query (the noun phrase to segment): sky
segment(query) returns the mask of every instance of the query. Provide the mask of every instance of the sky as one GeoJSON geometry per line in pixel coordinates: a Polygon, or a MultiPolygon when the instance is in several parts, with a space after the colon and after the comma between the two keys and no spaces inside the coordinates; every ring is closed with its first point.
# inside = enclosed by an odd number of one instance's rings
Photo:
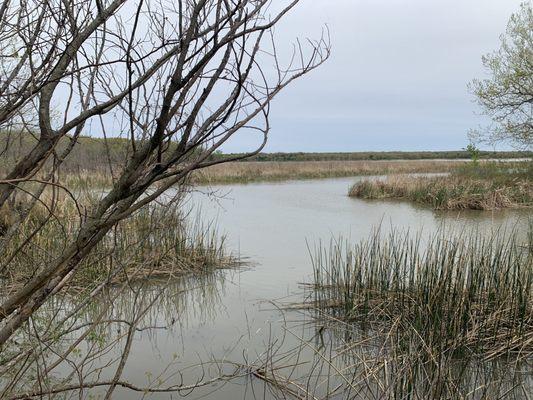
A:
{"type": "MultiPolygon", "coordinates": [[[[330,59],[322,66],[289,87],[274,100],[271,115],[271,131],[265,152],[383,151],[454,150],[463,148],[468,144],[467,131],[486,122],[466,86],[472,79],[488,77],[481,63],[481,56],[498,48],[500,35],[504,32],[510,15],[518,10],[521,0],[301,0],[300,4],[276,28],[276,39],[279,47],[288,49],[297,38],[317,38],[326,23],[331,35],[332,53],[330,59]]],[[[251,135],[240,135],[224,147],[225,152],[240,152],[253,148],[256,142],[251,135]]]]}

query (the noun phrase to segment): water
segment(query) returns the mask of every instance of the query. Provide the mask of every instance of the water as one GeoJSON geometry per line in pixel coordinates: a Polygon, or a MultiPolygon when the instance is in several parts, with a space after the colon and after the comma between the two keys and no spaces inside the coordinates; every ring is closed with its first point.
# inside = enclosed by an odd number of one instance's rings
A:
{"type": "MultiPolygon", "coordinates": [[[[168,378],[162,386],[178,384],[182,378],[174,373],[179,370],[183,375],[184,384],[192,384],[195,380],[217,375],[220,371],[228,373],[234,369],[227,361],[252,363],[277,339],[281,341],[284,323],[306,336],[310,330],[300,325],[305,316],[300,312],[280,312],[271,301],[281,304],[302,301],[302,289],[299,283],[312,281],[309,249],[321,241],[327,243],[333,238],[341,236],[355,242],[368,237],[377,225],[386,231],[392,227],[432,232],[445,225],[452,229],[474,228],[487,230],[504,225],[525,225],[531,215],[529,211],[467,212],[436,212],[404,202],[386,201],[367,201],[347,197],[347,191],[357,178],[266,183],[199,188],[187,201],[187,205],[201,212],[204,219],[216,221],[220,230],[228,235],[228,249],[247,258],[253,265],[243,270],[223,273],[207,280],[192,278],[192,282],[185,280],[181,287],[196,287],[189,292],[176,295],[176,289],[168,288],[161,301],[149,313],[149,325],[161,327],[170,324],[169,328],[143,331],[136,334],[122,379],[143,387],[159,379],[168,378]],[[206,368],[190,366],[210,362],[206,368]]],[[[197,389],[187,397],[194,399],[207,398],[211,399],[270,398],[271,394],[258,379],[244,377],[226,382],[221,382],[197,389]]],[[[118,388],[113,398],[128,399],[143,396],[118,388]]],[[[290,334],[286,334],[284,346],[289,347],[299,342],[290,334]]],[[[133,308],[131,298],[124,298],[124,308],[133,308]]],[[[170,398],[168,393],[149,395],[153,398],[170,398]]],[[[156,283],[152,289],[157,292],[156,283]]]]}

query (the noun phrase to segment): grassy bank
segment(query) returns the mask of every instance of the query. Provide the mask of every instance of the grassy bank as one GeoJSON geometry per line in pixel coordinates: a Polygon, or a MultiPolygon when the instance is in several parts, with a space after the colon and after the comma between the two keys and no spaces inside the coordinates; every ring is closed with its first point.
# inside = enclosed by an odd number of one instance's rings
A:
{"type": "MultiPolygon", "coordinates": [[[[332,178],[341,177],[396,174],[403,173],[450,172],[465,164],[467,161],[449,160],[399,160],[395,161],[298,161],[276,162],[233,162],[216,165],[194,173],[191,179],[193,184],[202,185],[248,183],[266,181],[275,181],[332,178]]],[[[101,170],[81,170],[74,172],[65,172],[61,174],[60,180],[66,187],[86,190],[110,187],[113,182],[111,174],[101,170]]]]}
{"type": "Polygon", "coordinates": [[[369,175],[385,175],[395,173],[450,172],[465,163],[461,161],[439,160],[423,160],[401,161],[314,161],[264,162],[245,162],[221,164],[207,169],[195,176],[194,182],[200,184],[211,184],[244,183],[263,181],[276,181],[306,179],[317,179],[369,175]]]}
{"type": "MultiPolygon", "coordinates": [[[[289,152],[261,153],[241,162],[278,162],[349,161],[404,160],[470,159],[470,154],[464,150],[457,150],[453,151],[395,151],[373,152],[368,151],[350,152],[289,152]]],[[[105,170],[111,165],[114,169],[123,164],[124,160],[132,150],[129,138],[119,137],[110,137],[106,139],[97,137],[80,136],[76,145],[63,164],[63,169],[68,172],[74,172],[84,170],[96,171],[105,170]]],[[[0,148],[4,149],[0,158],[0,169],[7,169],[28,154],[32,147],[36,145],[38,134],[34,136],[27,133],[8,132],[0,131],[0,148]]],[[[533,157],[533,152],[519,151],[482,151],[477,155],[482,159],[504,159],[533,157]]],[[[238,153],[228,154],[219,152],[211,156],[212,159],[224,159],[244,155],[238,153]]],[[[57,145],[56,150],[59,155],[66,147],[71,139],[64,137],[57,145]]],[[[175,146],[177,142],[171,142],[169,146],[175,146]]]]}
{"type": "MultiPolygon", "coordinates": [[[[204,226],[198,218],[193,222],[187,221],[177,205],[162,206],[158,205],[141,209],[130,217],[118,223],[83,261],[71,284],[71,289],[82,288],[97,284],[107,279],[111,284],[120,282],[152,278],[168,278],[189,273],[204,273],[214,269],[228,267],[237,264],[237,260],[225,253],[224,239],[212,226],[204,226]]],[[[8,243],[5,260],[11,260],[3,267],[1,277],[5,290],[22,284],[39,270],[55,260],[65,249],[66,245],[77,232],[84,207],[76,208],[72,202],[62,198],[57,201],[52,214],[42,206],[37,206],[24,223],[17,228],[16,234],[8,243]],[[23,252],[17,251],[27,242],[23,252]]],[[[3,233],[12,219],[3,215],[3,233]]]]}
{"type": "Polygon", "coordinates": [[[454,170],[449,176],[431,177],[414,177],[393,175],[383,180],[364,180],[355,184],[349,191],[350,196],[367,199],[403,199],[430,206],[435,209],[444,210],[464,209],[491,210],[507,208],[533,207],[533,163],[494,163],[466,164],[454,170]]]}
{"type": "Polygon", "coordinates": [[[533,243],[516,232],[471,233],[455,234],[443,231],[432,236],[394,232],[384,237],[378,232],[369,239],[354,245],[335,240],[329,247],[319,247],[313,257],[314,277],[310,307],[315,308],[320,337],[326,334],[323,329],[338,338],[339,346],[333,358],[350,368],[337,367],[329,358],[326,367],[345,390],[382,398],[413,398],[484,399],[511,398],[528,390],[529,380],[520,382],[520,375],[527,377],[531,372],[531,360],[533,356],[533,243]]]}

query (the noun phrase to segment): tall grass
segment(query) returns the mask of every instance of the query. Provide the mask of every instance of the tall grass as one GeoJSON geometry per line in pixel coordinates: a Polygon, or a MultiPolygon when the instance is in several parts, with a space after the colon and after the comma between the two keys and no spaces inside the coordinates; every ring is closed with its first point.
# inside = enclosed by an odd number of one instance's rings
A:
{"type": "MultiPolygon", "coordinates": [[[[378,175],[405,173],[447,172],[455,170],[465,164],[466,160],[405,160],[375,161],[371,160],[339,161],[295,161],[231,162],[210,167],[204,170],[193,173],[191,181],[197,185],[220,184],[247,183],[253,182],[332,178],[339,177],[378,175]]],[[[112,187],[113,181],[112,177],[107,169],[94,167],[90,169],[68,170],[61,175],[61,183],[72,190],[92,190],[112,187]]]]}
{"type": "Polygon", "coordinates": [[[531,362],[533,355],[533,241],[520,235],[517,231],[486,234],[465,232],[456,236],[444,230],[431,236],[395,231],[385,235],[377,231],[368,239],[352,246],[345,241],[333,241],[329,247],[319,246],[313,255],[314,279],[310,307],[314,309],[320,346],[302,341],[302,347],[311,348],[316,355],[317,370],[325,371],[320,380],[321,385],[327,384],[331,397],[364,399],[368,398],[421,399],[527,399],[533,384],[531,380],[531,362]],[[327,335],[329,345],[325,348],[323,337],[327,335]]]}
{"type": "MultiPolygon", "coordinates": [[[[198,217],[192,220],[183,214],[178,204],[147,206],[116,225],[82,262],[74,279],[72,287],[85,287],[102,281],[112,275],[111,282],[141,279],[152,277],[170,277],[190,272],[200,273],[237,264],[237,260],[225,252],[225,236],[218,234],[215,226],[204,225],[198,217]]],[[[3,285],[7,287],[23,284],[26,280],[61,254],[71,237],[77,234],[80,221],[79,210],[65,198],[59,199],[52,217],[43,207],[36,207],[27,220],[20,226],[16,235],[8,244],[6,260],[12,258],[1,272],[3,285]],[[22,251],[18,251],[27,242],[22,251]]]]}
{"type": "Polygon", "coordinates": [[[367,199],[404,199],[443,210],[462,209],[493,210],[507,208],[529,207],[533,205],[533,163],[508,164],[500,165],[488,163],[483,165],[475,165],[469,164],[460,166],[450,176],[429,177],[391,176],[383,180],[364,180],[353,185],[349,192],[349,196],[367,199]]]}
{"type": "Polygon", "coordinates": [[[384,324],[390,326],[400,348],[417,349],[432,357],[444,353],[468,353],[490,358],[509,353],[533,354],[533,241],[522,244],[515,231],[507,237],[498,232],[489,235],[473,234],[461,234],[454,236],[441,232],[428,238],[395,231],[383,238],[378,231],[370,239],[351,247],[341,242],[334,242],[329,249],[319,248],[313,259],[316,303],[321,308],[328,308],[340,319],[359,323],[384,324]]]}
{"type": "Polygon", "coordinates": [[[358,161],[298,161],[276,162],[237,162],[217,165],[209,168],[194,176],[194,182],[200,184],[248,183],[250,182],[330,178],[339,177],[374,175],[384,175],[394,173],[416,173],[439,172],[449,172],[463,165],[465,161],[436,160],[384,161],[360,160],[358,161]]]}

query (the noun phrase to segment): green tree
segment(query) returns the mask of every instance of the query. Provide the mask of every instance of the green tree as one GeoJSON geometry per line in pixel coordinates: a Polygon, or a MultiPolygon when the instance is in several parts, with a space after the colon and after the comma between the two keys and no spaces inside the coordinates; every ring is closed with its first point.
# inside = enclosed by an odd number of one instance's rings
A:
{"type": "Polygon", "coordinates": [[[508,23],[507,30],[501,37],[501,44],[500,49],[482,57],[483,64],[490,74],[489,79],[476,79],[472,81],[469,87],[471,91],[476,97],[483,113],[493,121],[488,127],[471,131],[471,138],[492,144],[502,142],[509,143],[520,148],[531,149],[533,142],[533,11],[531,3],[522,3],[519,11],[512,15],[508,23]]]}
{"type": "Polygon", "coordinates": [[[477,165],[479,160],[480,152],[480,151],[474,143],[469,143],[465,149],[465,151],[467,151],[472,161],[472,164],[477,165]]]}

